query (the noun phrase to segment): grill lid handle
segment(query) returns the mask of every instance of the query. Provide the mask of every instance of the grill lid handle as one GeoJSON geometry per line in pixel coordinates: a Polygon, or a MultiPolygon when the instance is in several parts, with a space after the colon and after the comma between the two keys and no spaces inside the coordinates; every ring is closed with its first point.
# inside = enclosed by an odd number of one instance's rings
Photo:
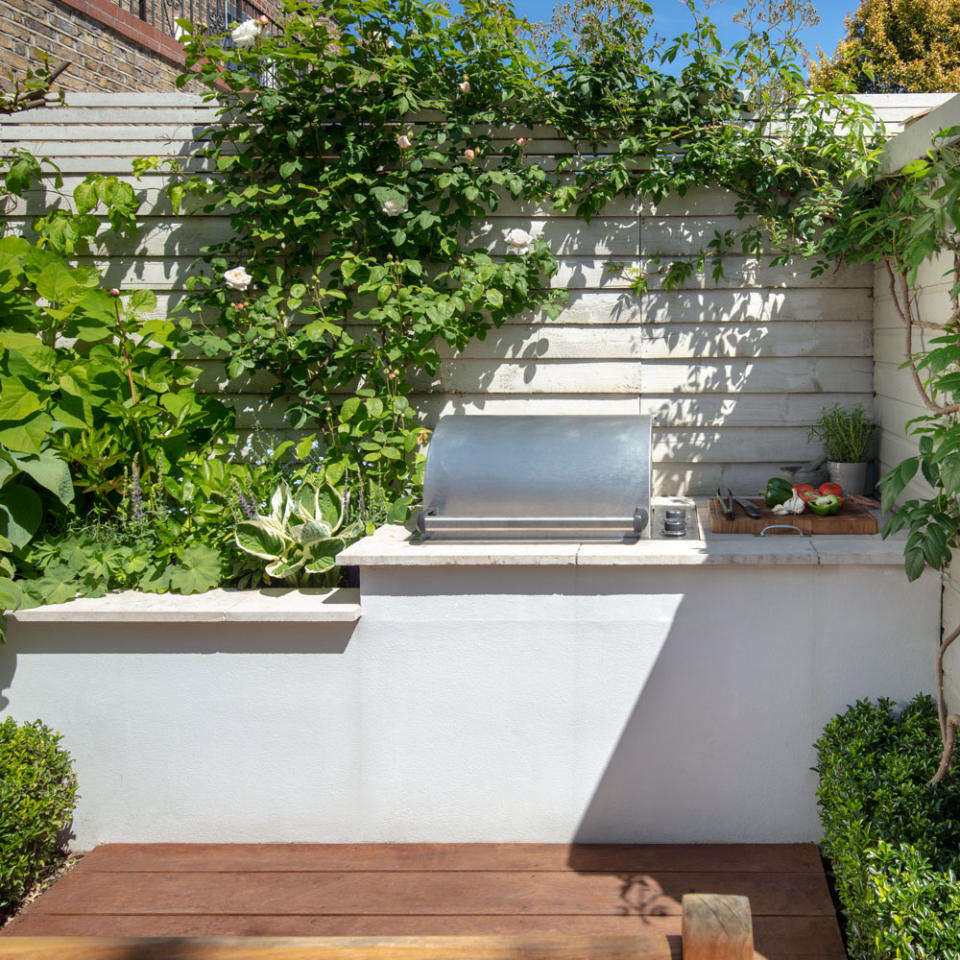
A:
{"type": "Polygon", "coordinates": [[[646,527],[649,521],[649,514],[647,510],[642,507],[637,507],[634,512],[633,521],[633,529],[638,534],[642,532],[646,527]]]}

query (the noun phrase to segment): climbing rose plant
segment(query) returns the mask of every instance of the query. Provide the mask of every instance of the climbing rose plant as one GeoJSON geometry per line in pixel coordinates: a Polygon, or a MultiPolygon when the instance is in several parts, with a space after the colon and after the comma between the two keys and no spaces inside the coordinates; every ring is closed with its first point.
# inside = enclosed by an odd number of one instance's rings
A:
{"type": "MultiPolygon", "coordinates": [[[[318,4],[287,0],[278,28],[251,21],[234,27],[232,43],[184,20],[188,75],[206,82],[222,116],[202,150],[216,174],[175,181],[170,191],[176,203],[189,192],[206,195],[206,210],[230,213],[232,236],[208,249],[204,272],[193,280],[191,339],[209,357],[227,357],[227,375],[269,384],[293,428],[322,435],[327,480],[347,483],[363,513],[402,519],[417,494],[425,433],[416,412],[416,398],[436,378],[444,350],[459,350],[513,316],[556,316],[567,296],[559,287],[560,265],[533,218],[559,212],[589,220],[616,197],[641,195],[655,202],[698,186],[722,186],[737,194],[744,228],[712,236],[700,254],[631,273],[636,290],[655,282],[671,287],[709,266],[719,278],[725,254],[773,249],[779,261],[817,254],[817,232],[836,209],[845,185],[864,175],[871,163],[875,129],[869,109],[841,97],[810,94],[791,54],[760,32],[725,53],[709,20],[691,4],[695,29],[660,48],[649,33],[651,8],[639,0],[605,3],[577,18],[577,37],[557,40],[549,66],[537,58],[526,27],[507,3],[469,0],[454,20],[437,3],[403,0],[318,4]],[[504,232],[490,230],[489,217],[496,212],[531,221],[504,232]],[[537,139],[559,137],[569,148],[540,148],[537,139]]],[[[449,390],[481,390],[482,382],[445,384],[449,390]]]]}

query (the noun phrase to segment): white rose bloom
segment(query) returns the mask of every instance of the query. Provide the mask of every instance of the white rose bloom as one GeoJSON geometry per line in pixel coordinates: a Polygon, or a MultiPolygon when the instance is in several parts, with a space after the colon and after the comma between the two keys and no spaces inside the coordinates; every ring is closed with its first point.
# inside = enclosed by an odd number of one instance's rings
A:
{"type": "Polygon", "coordinates": [[[381,208],[383,213],[389,216],[397,216],[407,211],[408,207],[406,198],[399,199],[393,198],[389,198],[381,202],[381,208]]]}
{"type": "Polygon", "coordinates": [[[245,291],[251,283],[253,279],[247,272],[243,266],[230,269],[224,273],[223,278],[227,286],[231,289],[241,291],[245,291]]]}
{"type": "Polygon", "coordinates": [[[252,46],[259,37],[262,30],[262,25],[255,19],[248,19],[232,30],[231,38],[235,46],[242,48],[252,46]]]}
{"type": "Polygon", "coordinates": [[[517,228],[504,232],[508,248],[508,253],[518,255],[522,255],[529,252],[532,248],[533,237],[524,230],[517,228]]]}
{"type": "Polygon", "coordinates": [[[397,143],[399,147],[403,149],[407,149],[412,146],[412,142],[409,136],[405,134],[401,134],[401,135],[397,137],[397,143]]]}
{"type": "Polygon", "coordinates": [[[458,87],[461,93],[465,94],[469,94],[471,91],[471,86],[469,81],[465,80],[459,83],[458,87]]]}

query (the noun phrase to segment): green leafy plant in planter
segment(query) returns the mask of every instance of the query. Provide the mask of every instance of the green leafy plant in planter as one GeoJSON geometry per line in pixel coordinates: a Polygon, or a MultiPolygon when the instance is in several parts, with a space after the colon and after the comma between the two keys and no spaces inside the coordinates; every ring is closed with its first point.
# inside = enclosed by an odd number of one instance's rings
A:
{"type": "Polygon", "coordinates": [[[828,460],[839,463],[864,463],[869,457],[871,441],[875,430],[875,425],[867,415],[862,405],[858,405],[851,411],[846,411],[836,403],[833,407],[823,409],[817,422],[810,428],[809,437],[821,443],[828,460]]]}
{"type": "Polygon", "coordinates": [[[270,499],[270,514],[259,514],[238,524],[235,535],[237,546],[245,552],[268,562],[264,569],[264,578],[281,580],[296,586],[321,585],[335,585],[337,574],[334,557],[348,544],[359,538],[364,530],[358,521],[344,526],[346,511],[343,496],[321,477],[313,476],[304,479],[295,491],[283,480],[270,499]]]}
{"type": "MultiPolygon", "coordinates": [[[[72,204],[50,209],[33,223],[32,236],[0,236],[0,500],[0,611],[52,603],[120,588],[195,593],[229,582],[241,586],[260,580],[260,565],[234,545],[234,525],[245,516],[243,501],[264,502],[288,467],[287,445],[261,463],[245,463],[232,456],[237,440],[232,409],[196,388],[200,370],[181,361],[182,330],[156,314],[157,298],[150,290],[107,290],[97,269],[76,266],[67,258],[86,252],[106,219],[115,234],[133,234],[139,203],[129,183],[94,174],[75,187],[72,204]]],[[[0,206],[32,188],[43,167],[23,152],[0,159],[0,206]]]]}

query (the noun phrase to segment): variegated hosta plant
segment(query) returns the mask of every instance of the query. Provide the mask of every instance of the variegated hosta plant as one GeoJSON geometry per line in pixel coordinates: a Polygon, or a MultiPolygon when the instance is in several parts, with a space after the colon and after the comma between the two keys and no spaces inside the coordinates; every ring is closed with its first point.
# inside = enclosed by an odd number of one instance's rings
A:
{"type": "Polygon", "coordinates": [[[334,559],[337,553],[362,535],[362,526],[357,522],[344,527],[345,505],[342,495],[321,477],[307,477],[295,492],[283,480],[271,498],[269,514],[258,514],[237,524],[235,539],[240,549],[268,562],[265,568],[266,577],[285,581],[295,586],[316,585],[334,585],[336,570],[334,559]]]}

